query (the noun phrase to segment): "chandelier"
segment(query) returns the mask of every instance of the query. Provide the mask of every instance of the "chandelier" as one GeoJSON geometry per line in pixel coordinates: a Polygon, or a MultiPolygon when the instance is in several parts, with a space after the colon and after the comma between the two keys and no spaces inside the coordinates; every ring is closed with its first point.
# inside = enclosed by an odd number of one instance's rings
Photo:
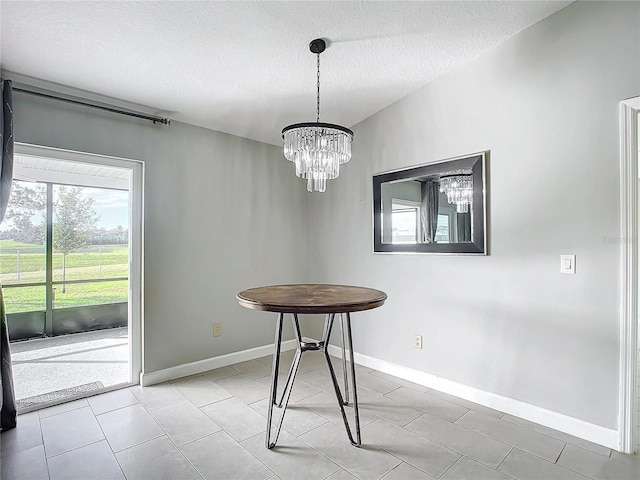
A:
{"type": "Polygon", "coordinates": [[[326,49],[326,42],[321,39],[315,39],[309,44],[310,51],[317,55],[317,96],[316,109],[317,115],[316,122],[298,123],[287,126],[281,131],[284,142],[284,155],[287,160],[294,162],[297,176],[307,180],[307,190],[311,192],[315,191],[324,192],[326,188],[326,180],[338,178],[340,164],[347,163],[351,158],[351,145],[353,138],[353,132],[348,128],[338,125],[320,122],[320,54],[326,49]]]}
{"type": "Polygon", "coordinates": [[[440,192],[446,194],[448,203],[456,205],[456,209],[458,213],[467,213],[473,198],[473,178],[470,171],[460,170],[458,171],[448,172],[440,177],[440,192]]]}

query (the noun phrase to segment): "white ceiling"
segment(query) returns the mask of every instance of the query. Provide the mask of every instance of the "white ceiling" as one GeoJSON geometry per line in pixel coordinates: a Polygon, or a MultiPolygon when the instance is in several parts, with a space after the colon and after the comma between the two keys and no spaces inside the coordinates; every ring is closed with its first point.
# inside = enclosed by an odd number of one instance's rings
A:
{"type": "Polygon", "coordinates": [[[1,66],[4,72],[24,75],[145,106],[156,112],[177,120],[273,144],[281,145],[281,129],[288,124],[315,120],[316,61],[308,49],[309,40],[320,37],[329,40],[330,44],[321,57],[321,120],[350,127],[433,80],[467,62],[524,29],[568,5],[570,1],[337,1],[331,2],[309,1],[144,1],[43,2],[0,1],[1,28],[1,66]]]}

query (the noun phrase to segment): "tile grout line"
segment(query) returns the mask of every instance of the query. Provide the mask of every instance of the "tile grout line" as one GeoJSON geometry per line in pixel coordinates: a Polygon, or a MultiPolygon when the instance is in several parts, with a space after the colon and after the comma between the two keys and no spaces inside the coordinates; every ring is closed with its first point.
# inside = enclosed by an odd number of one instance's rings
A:
{"type": "MultiPolygon", "coordinates": [[[[562,468],[577,474],[593,480],[598,480],[597,478],[587,474],[579,472],[567,466],[557,464],[558,467],[562,468]]],[[[593,455],[598,455],[598,454],[587,449],[571,444],[572,448],[577,448],[586,452],[593,455]]],[[[608,458],[609,461],[610,460],[618,463],[616,460],[608,458]]],[[[605,458],[607,458],[601,455],[599,455],[605,458]]],[[[619,463],[623,463],[624,462],[619,462],[619,463]]],[[[564,447],[563,450],[564,452],[564,447]]]]}
{"type": "MultiPolygon", "coordinates": [[[[224,432],[228,435],[246,452],[253,458],[266,468],[271,472],[272,472],[272,476],[274,475],[279,478],[280,478],[271,468],[259,459],[250,451],[242,444],[242,442],[235,440],[236,439],[229,434],[230,433],[224,432]]],[[[262,432],[258,434],[255,436],[266,433],[262,432]]],[[[247,440],[249,439],[245,439],[245,441],[247,440]]]]}
{"type": "MultiPolygon", "coordinates": [[[[109,446],[119,466],[122,471],[122,467],[118,461],[116,455],[132,448],[138,447],[145,444],[163,437],[167,437],[167,439],[173,442],[166,431],[157,422],[146,407],[142,403],[138,401],[137,405],[141,406],[145,412],[163,433],[163,434],[135,444],[123,449],[116,452],[113,448],[108,440],[107,435],[103,433],[105,440],[109,446]]],[[[137,404],[133,404],[113,410],[109,412],[104,413],[110,413],[130,407],[137,404]]],[[[98,423],[102,431],[102,426],[99,421],[98,423]]],[[[94,414],[97,422],[97,415],[94,414]]],[[[126,477],[123,470],[123,476],[124,474],[126,479],[126,477]]],[[[182,393],[178,391],[178,393],[182,393]]]]}
{"type": "MultiPolygon", "coordinates": [[[[187,462],[201,478],[202,480],[206,480],[204,476],[192,462],[186,456],[164,428],[159,424],[147,408],[143,404],[142,406],[145,411],[152,419],[164,433],[164,438],[165,437],[169,440],[176,450],[187,462]]],[[[201,440],[206,437],[214,435],[224,430],[214,421],[211,418],[210,420],[221,429],[217,431],[194,440],[181,445],[184,446],[194,442],[201,440]]],[[[194,404],[189,399],[185,397],[185,400],[189,401],[196,408],[202,413],[206,415],[201,409],[203,407],[199,407],[194,404]]],[[[156,437],[147,441],[135,446],[141,445],[157,439],[162,437],[156,437]]],[[[184,397],[181,392],[177,389],[175,389],[178,393],[184,397]]],[[[214,404],[219,402],[213,402],[205,406],[214,404]]]]}
{"type": "Polygon", "coordinates": [[[463,457],[462,455],[451,465],[438,477],[435,478],[441,478],[445,476],[456,464],[460,462],[463,457]]]}
{"type": "MultiPolygon", "coordinates": [[[[512,446],[509,452],[505,456],[502,460],[495,468],[496,472],[497,470],[498,472],[500,467],[516,448],[512,446]]],[[[502,471],[501,473],[503,473],[502,471]]]]}
{"type": "MultiPolygon", "coordinates": [[[[380,450],[388,454],[397,459],[402,463],[405,463],[430,476],[433,476],[425,471],[420,467],[412,463],[408,460],[403,459],[394,454],[383,447],[376,447],[380,450]]],[[[459,458],[443,472],[441,476],[445,475],[445,473],[459,461],[464,455],[448,447],[443,446],[436,443],[425,437],[418,435],[422,438],[437,445],[442,448],[451,452],[459,455],[459,458]]],[[[366,426],[372,425],[378,422],[386,422],[398,426],[397,424],[394,424],[388,420],[382,418],[378,418],[366,426]]],[[[384,475],[384,476],[388,475],[391,471],[395,470],[399,465],[398,465],[384,475]]],[[[398,427],[404,429],[404,427],[400,426],[398,427]]],[[[411,433],[416,433],[406,430],[411,433]]]]}
{"type": "MultiPolygon", "coordinates": [[[[511,449],[509,451],[501,461],[499,465],[494,468],[459,451],[451,447],[441,444],[438,440],[430,438],[417,431],[406,429],[406,430],[419,436],[441,447],[452,451],[475,462],[495,470],[500,466],[515,447],[504,442],[470,429],[462,425],[457,424],[453,422],[447,422],[469,432],[485,436],[495,442],[511,449]]],[[[446,422],[446,420],[431,414],[425,412],[420,416],[426,415],[446,422]]],[[[421,417],[419,417],[408,423],[411,423],[421,417]]]]}
{"type": "MultiPolygon", "coordinates": [[[[201,478],[202,480],[206,480],[204,476],[191,461],[186,456],[180,449],[180,448],[165,430],[162,426],[158,425],[160,429],[164,432],[168,440],[169,440],[176,450],[187,462],[201,478]]],[[[147,412],[151,417],[151,415],[147,410],[147,412]]],[[[206,438],[206,436],[199,439],[206,438]]],[[[210,435],[214,435],[216,432],[210,435]]],[[[155,421],[155,417],[153,420],[155,421]]],[[[195,407],[198,408],[200,407],[195,407]]],[[[161,437],[156,437],[159,438],[161,437]]]]}
{"type": "MultiPolygon", "coordinates": [[[[486,433],[468,428],[473,432],[475,432],[500,443],[503,443],[508,446],[511,446],[535,457],[545,461],[551,464],[555,464],[555,463],[546,458],[542,457],[538,454],[517,446],[508,444],[503,441],[496,438],[486,433]]],[[[563,441],[558,439],[554,437],[548,436],[529,428],[504,420],[514,426],[524,430],[528,432],[533,433],[544,436],[548,438],[564,444],[561,450],[561,454],[568,442],[563,441]]],[[[580,448],[593,454],[598,455],[597,453],[581,447],[578,447],[572,444],[575,448],[580,448]]],[[[453,423],[462,427],[467,428],[462,425],[458,424],[457,421],[453,423]]]]}
{"type": "MultiPolygon", "coordinates": [[[[387,395],[396,391],[403,387],[402,385],[398,385],[397,387],[389,391],[382,394],[382,395],[390,400],[394,400],[392,398],[388,397],[387,396],[387,395]]],[[[366,390],[366,386],[361,388],[365,388],[366,390]]],[[[369,374],[371,374],[370,372],[369,374]]],[[[370,389],[369,391],[371,391],[370,389]]],[[[375,391],[374,393],[376,393],[375,391]]]]}
{"type": "MultiPolygon", "coordinates": [[[[348,469],[342,465],[333,460],[298,437],[296,437],[286,432],[288,434],[292,436],[295,440],[308,448],[314,452],[321,457],[325,459],[331,463],[337,465],[339,468],[335,471],[330,473],[328,476],[330,476],[334,474],[341,469],[345,470],[350,474],[357,478],[359,478],[348,469]]],[[[259,435],[264,435],[266,431],[263,431],[242,441],[245,442],[249,440],[249,439],[257,437],[259,435]]],[[[280,478],[277,473],[273,473],[280,478]]]]}
{"type": "MultiPolygon", "coordinates": [[[[176,449],[203,479],[205,479],[204,475],[186,456],[180,448],[195,442],[222,432],[229,436],[230,438],[253,458],[266,468],[273,475],[277,475],[274,471],[269,468],[266,464],[256,457],[242,445],[241,441],[238,440],[202,411],[202,408],[227,400],[228,398],[232,398],[236,399],[244,404],[245,403],[233,396],[223,399],[222,399],[203,406],[199,407],[194,404],[195,407],[221,429],[218,431],[188,442],[180,446],[178,446],[164,429],[159,425],[162,430],[165,431],[165,435],[172,443],[176,449]]],[[[147,413],[151,416],[150,412],[147,409],[147,413]]]]}
{"type": "MultiPolygon", "coordinates": [[[[38,423],[40,432],[40,438],[42,442],[42,446],[45,462],[47,475],[47,479],[50,480],[51,476],[49,469],[49,463],[48,458],[46,452],[46,447],[44,441],[44,435],[42,427],[42,419],[40,416],[39,410],[36,414],[38,419],[38,423]]],[[[13,428],[19,428],[17,426],[13,428]]]]}
{"type": "Polygon", "coordinates": [[[562,455],[567,445],[566,441],[562,448],[556,459],[553,463],[557,465],[557,463],[562,455]]]}
{"type": "MultiPolygon", "coordinates": [[[[111,452],[115,461],[123,476],[126,480],[126,476],[119,461],[118,460],[114,451],[102,427],[95,414],[91,408],[89,402],[87,401],[88,404],[95,421],[100,429],[103,436],[103,438],[111,452]]],[[[49,468],[48,463],[47,464],[47,468],[49,468]]],[[[93,442],[96,443],[98,442],[93,442]]]]}
{"type": "MultiPolygon", "coordinates": [[[[563,469],[591,480],[599,480],[594,477],[574,470],[566,466],[555,463],[553,463],[548,460],[542,458],[530,453],[516,448],[516,449],[535,457],[536,458],[543,461],[562,469],[563,469]]],[[[591,454],[598,455],[597,453],[590,451],[586,449],[583,449],[591,454]]],[[[576,447],[573,445],[576,448],[582,448],[580,447],[576,447]]],[[[565,442],[565,447],[567,445],[565,442]]],[[[564,446],[563,449],[564,452],[564,446]]]]}
{"type": "MultiPolygon", "coordinates": [[[[582,448],[591,452],[598,455],[610,458],[612,453],[613,449],[598,444],[563,432],[546,427],[537,423],[524,420],[534,425],[540,425],[541,427],[548,428],[559,433],[577,438],[579,440],[590,443],[599,447],[605,448],[609,450],[608,455],[604,455],[579,445],[570,441],[564,440],[560,438],[555,437],[549,434],[542,431],[537,430],[528,426],[524,426],[517,423],[508,419],[501,418],[501,420],[520,427],[525,428],[539,434],[547,437],[553,439],[569,444],[575,447],[582,448]]],[[[503,417],[508,414],[504,413],[503,417]]]]}
{"type": "Polygon", "coordinates": [[[106,437],[102,439],[98,440],[70,449],[48,457],[45,456],[45,457],[47,461],[47,464],[49,459],[57,458],[58,457],[80,449],[91,445],[94,445],[103,441],[106,441],[106,437]]]}
{"type": "MultiPolygon", "coordinates": [[[[515,480],[519,480],[518,478],[513,475],[507,473],[503,471],[498,470],[499,466],[501,466],[504,462],[508,456],[507,454],[507,457],[505,457],[498,467],[496,467],[495,471],[499,473],[515,480]]],[[[513,447],[509,454],[515,449],[517,448],[513,447]]]]}

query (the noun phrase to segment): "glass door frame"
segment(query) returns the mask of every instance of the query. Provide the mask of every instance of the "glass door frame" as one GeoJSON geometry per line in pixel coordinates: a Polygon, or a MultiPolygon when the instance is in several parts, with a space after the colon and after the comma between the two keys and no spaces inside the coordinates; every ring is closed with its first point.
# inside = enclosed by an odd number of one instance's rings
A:
{"type": "Polygon", "coordinates": [[[633,454],[636,444],[636,421],[638,400],[637,383],[638,317],[639,270],[638,234],[639,215],[638,200],[638,167],[639,143],[638,136],[640,109],[640,96],[620,101],[619,108],[620,157],[620,278],[620,329],[619,410],[617,440],[617,450],[624,453],[633,454]]]}
{"type": "MultiPolygon", "coordinates": [[[[130,384],[138,384],[143,367],[143,349],[142,328],[144,315],[143,302],[144,244],[143,239],[144,203],[144,161],[86,153],[21,143],[14,143],[15,155],[36,157],[62,161],[95,164],[130,170],[129,193],[129,265],[128,320],[130,384]]],[[[46,222],[46,256],[46,280],[47,290],[46,295],[47,319],[52,319],[52,284],[75,283],[78,281],[53,282],[53,252],[50,243],[52,239],[52,209],[48,207],[46,222]]],[[[52,203],[53,183],[47,183],[47,204],[52,203]]],[[[51,328],[52,322],[46,321],[45,328],[51,328]]]]}

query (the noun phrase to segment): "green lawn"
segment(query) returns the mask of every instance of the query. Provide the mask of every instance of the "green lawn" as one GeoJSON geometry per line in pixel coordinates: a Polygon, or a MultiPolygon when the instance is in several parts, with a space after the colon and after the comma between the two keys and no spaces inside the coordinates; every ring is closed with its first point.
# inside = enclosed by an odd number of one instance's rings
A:
{"type": "MultiPolygon", "coordinates": [[[[128,280],[120,281],[66,285],[66,292],[62,294],[62,286],[55,286],[55,293],[54,308],[58,308],[87,305],[95,305],[118,302],[126,302],[128,298],[128,280]]],[[[45,310],[45,286],[35,287],[3,288],[3,294],[7,313],[14,313],[45,310]]]]}
{"type": "Polygon", "coordinates": [[[2,239],[0,242],[0,251],[4,252],[5,251],[11,249],[34,249],[38,248],[44,250],[44,245],[36,245],[18,242],[13,239],[2,239]]]}
{"type": "MultiPolygon", "coordinates": [[[[68,254],[66,260],[66,280],[83,280],[128,277],[128,248],[125,244],[115,246],[92,246],[80,252],[68,254]]],[[[33,283],[45,281],[45,259],[44,246],[21,244],[11,240],[0,240],[0,274],[3,285],[18,283],[33,283]]],[[[67,285],[63,294],[61,284],[55,287],[55,307],[63,307],[109,303],[127,301],[129,283],[125,280],[102,283],[94,283],[74,285],[67,285]]],[[[4,288],[3,292],[7,313],[13,313],[45,309],[45,286],[32,287],[4,288]]],[[[53,260],[53,281],[63,281],[63,255],[54,253],[53,260]]]]}

